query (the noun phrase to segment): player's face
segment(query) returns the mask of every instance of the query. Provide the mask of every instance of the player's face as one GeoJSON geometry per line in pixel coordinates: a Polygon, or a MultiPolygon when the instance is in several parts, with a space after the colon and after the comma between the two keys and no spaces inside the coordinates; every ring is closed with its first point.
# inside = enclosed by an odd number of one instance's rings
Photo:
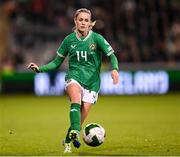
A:
{"type": "Polygon", "coordinates": [[[88,32],[90,24],[91,24],[90,14],[84,12],[80,12],[82,13],[79,13],[75,20],[74,19],[76,27],[78,31],[82,33],[87,32],[88,32]]]}

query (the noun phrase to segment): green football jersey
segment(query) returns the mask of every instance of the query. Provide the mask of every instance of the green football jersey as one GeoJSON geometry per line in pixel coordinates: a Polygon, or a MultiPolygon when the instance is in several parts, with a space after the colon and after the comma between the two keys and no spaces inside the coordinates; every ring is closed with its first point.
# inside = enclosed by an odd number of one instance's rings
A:
{"type": "Polygon", "coordinates": [[[69,68],[68,72],[66,76],[66,80],[69,79],[74,79],[80,83],[83,87],[89,90],[98,92],[100,87],[100,70],[102,59],[102,53],[105,53],[106,56],[110,56],[114,51],[108,42],[99,34],[92,31],[91,30],[87,36],[83,38],[79,38],[79,37],[76,32],[74,32],[67,36],[63,41],[57,51],[57,53],[60,57],[64,57],[68,56],[69,68]]]}

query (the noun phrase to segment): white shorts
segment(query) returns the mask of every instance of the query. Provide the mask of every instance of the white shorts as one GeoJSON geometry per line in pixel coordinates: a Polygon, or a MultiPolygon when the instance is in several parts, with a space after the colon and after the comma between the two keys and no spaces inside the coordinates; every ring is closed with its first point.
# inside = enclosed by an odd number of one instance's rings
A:
{"type": "Polygon", "coordinates": [[[81,101],[89,103],[95,104],[98,98],[98,93],[94,92],[96,91],[91,91],[86,89],[79,84],[76,80],[72,79],[70,79],[66,81],[65,84],[65,91],[69,85],[73,83],[76,83],[79,87],[80,85],[81,90],[81,101]]]}

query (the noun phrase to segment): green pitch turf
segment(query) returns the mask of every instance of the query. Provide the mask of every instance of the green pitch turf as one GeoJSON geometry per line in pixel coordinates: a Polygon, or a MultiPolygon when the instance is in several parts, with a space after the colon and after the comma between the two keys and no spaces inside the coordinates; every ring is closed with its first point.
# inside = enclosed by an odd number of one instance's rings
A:
{"type": "MultiPolygon", "coordinates": [[[[105,128],[107,136],[104,143],[99,147],[95,148],[87,146],[82,141],[82,145],[80,149],[73,148],[73,153],[69,155],[84,156],[123,155],[123,156],[146,155],[161,156],[166,155],[170,156],[175,155],[180,155],[180,93],[170,94],[162,96],[100,96],[97,104],[93,107],[85,124],[92,122],[100,123],[105,128]]],[[[61,142],[64,137],[69,124],[69,107],[67,97],[46,97],[24,96],[17,96],[0,96],[0,155],[33,155],[31,156],[46,155],[59,156],[63,155],[63,148],[61,142]]]]}

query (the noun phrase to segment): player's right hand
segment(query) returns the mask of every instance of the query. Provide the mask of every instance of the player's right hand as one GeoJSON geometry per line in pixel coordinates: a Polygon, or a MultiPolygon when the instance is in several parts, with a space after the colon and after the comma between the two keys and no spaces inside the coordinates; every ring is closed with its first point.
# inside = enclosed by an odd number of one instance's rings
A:
{"type": "Polygon", "coordinates": [[[39,69],[39,68],[36,64],[31,62],[28,66],[28,67],[26,68],[31,69],[37,73],[40,72],[39,69]]]}

